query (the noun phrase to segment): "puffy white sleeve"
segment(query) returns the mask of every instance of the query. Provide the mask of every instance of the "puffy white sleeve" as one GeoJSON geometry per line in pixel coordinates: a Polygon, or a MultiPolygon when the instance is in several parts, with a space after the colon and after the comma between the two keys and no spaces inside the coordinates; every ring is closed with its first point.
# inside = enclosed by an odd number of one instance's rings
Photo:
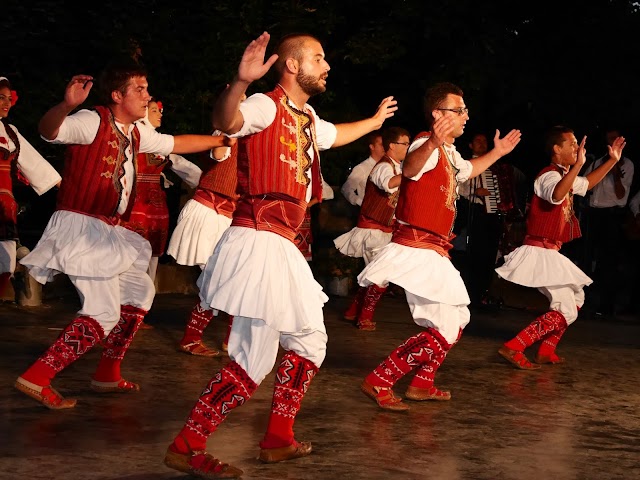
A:
{"type": "Polygon", "coordinates": [[[191,188],[195,188],[199,183],[202,171],[197,165],[178,154],[170,154],[168,158],[172,163],[171,169],[191,188]]]}
{"type": "Polygon", "coordinates": [[[29,182],[31,186],[38,195],[41,195],[49,190],[61,181],[61,177],[51,164],[38,153],[35,149],[18,131],[12,124],[8,127],[13,129],[17,135],[20,145],[20,150],[17,161],[19,169],[29,182]]]}

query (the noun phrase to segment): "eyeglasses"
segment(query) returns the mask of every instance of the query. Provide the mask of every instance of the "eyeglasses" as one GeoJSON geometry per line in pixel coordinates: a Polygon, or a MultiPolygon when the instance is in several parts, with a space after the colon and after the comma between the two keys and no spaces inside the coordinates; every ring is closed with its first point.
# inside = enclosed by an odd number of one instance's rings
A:
{"type": "Polygon", "coordinates": [[[446,111],[450,111],[455,113],[459,115],[459,116],[463,116],[464,114],[468,114],[469,110],[467,107],[463,107],[465,108],[458,108],[454,109],[448,108],[438,108],[435,110],[446,111]]]}
{"type": "Polygon", "coordinates": [[[410,144],[410,142],[389,142],[392,144],[398,144],[406,146],[409,146],[410,144]]]}

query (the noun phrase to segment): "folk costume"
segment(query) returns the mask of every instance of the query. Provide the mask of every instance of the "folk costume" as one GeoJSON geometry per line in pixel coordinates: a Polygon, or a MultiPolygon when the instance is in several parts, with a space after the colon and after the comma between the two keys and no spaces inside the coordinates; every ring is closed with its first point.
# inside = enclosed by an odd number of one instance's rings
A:
{"type": "Polygon", "coordinates": [[[280,345],[286,351],[277,370],[270,419],[265,436],[261,442],[260,459],[266,462],[275,461],[286,451],[287,458],[308,454],[312,445],[294,440],[293,424],[309,385],[325,358],[327,337],[321,309],[328,298],[314,278],[309,266],[293,241],[304,216],[308,201],[313,197],[322,199],[319,151],[331,148],[338,133],[334,125],[320,119],[309,104],[299,110],[289,99],[286,91],[279,85],[268,94],[254,94],[242,103],[240,108],[244,119],[243,128],[233,136],[238,137],[238,191],[240,195],[231,226],[223,234],[198,281],[201,301],[209,307],[234,315],[228,350],[231,361],[211,379],[190,414],[185,425],[170,447],[164,463],[182,463],[186,457],[182,452],[204,450],[208,436],[213,433],[232,409],[245,403],[274,366],[280,345]]]}
{"type": "Polygon", "coordinates": [[[16,250],[19,237],[17,226],[18,205],[14,197],[13,188],[14,182],[18,179],[31,186],[38,195],[42,195],[60,182],[61,178],[58,173],[35,149],[18,131],[16,127],[8,123],[5,118],[0,123],[0,294],[5,290],[16,267],[16,250]]]}
{"type": "Polygon", "coordinates": [[[539,365],[532,364],[524,354],[525,349],[537,342],[541,342],[536,358],[535,363],[561,363],[565,360],[556,354],[556,346],[569,325],[577,319],[579,309],[584,303],[584,287],[592,283],[591,279],[559,251],[563,244],[581,236],[580,226],[573,209],[573,195],[585,196],[588,189],[587,177],[577,176],[567,196],[558,202],[552,201],[555,187],[568,170],[559,165],[551,164],[543,169],[537,176],[534,183],[534,195],[527,217],[527,232],[522,245],[506,256],[504,265],[496,269],[499,276],[516,284],[536,288],[548,298],[551,310],[537,318],[514,338],[504,344],[498,353],[519,369],[538,369],[539,365]]]}
{"type": "Polygon", "coordinates": [[[129,218],[135,198],[135,159],[138,152],[152,152],[167,156],[174,147],[173,137],[134,125],[125,133],[123,124],[118,124],[108,107],[99,106],[92,110],[83,109],[65,118],[53,143],[68,144],[56,209],[34,250],[20,261],[41,284],[51,281],[56,274],[65,272],[78,291],[82,305],[75,318],[63,331],[53,345],[16,381],[16,388],[52,409],[75,407],[76,400],[62,398],[49,384],[57,374],[100,342],[105,346],[100,362],[91,382],[92,389],[101,392],[127,392],[139,390],[139,386],[122,378],[120,364],[141,322],[151,306],[155,292],[154,285],[147,273],[151,252],[149,241],[136,233],[117,224],[129,218]]]}
{"type": "MultiPolygon", "coordinates": [[[[366,183],[365,192],[356,226],[348,232],[336,238],[333,243],[341,253],[350,257],[363,258],[366,266],[370,263],[381,249],[391,241],[393,227],[395,220],[395,211],[399,194],[399,187],[389,188],[390,179],[401,173],[400,164],[386,154],[373,168],[366,183]]],[[[373,317],[377,304],[388,287],[388,282],[381,284],[372,284],[367,287],[360,286],[353,301],[343,316],[348,320],[355,320],[359,329],[372,332],[376,327],[373,317]]]]}
{"type": "MultiPolygon", "coordinates": [[[[151,243],[152,255],[148,271],[151,278],[155,279],[159,257],[165,254],[169,230],[169,209],[167,205],[166,194],[163,188],[165,181],[163,172],[167,167],[172,170],[191,188],[195,188],[199,181],[202,171],[199,167],[182,156],[175,154],[164,156],[151,153],[138,153],[136,160],[137,173],[136,178],[136,196],[129,219],[121,222],[122,226],[139,234],[151,243]]],[[[148,121],[143,120],[139,122],[144,124],[150,128],[154,128],[148,121]]]]}
{"type": "MultiPolygon", "coordinates": [[[[213,164],[202,176],[193,197],[187,201],[180,213],[168,247],[168,254],[174,257],[179,265],[198,265],[202,270],[223,233],[230,225],[238,197],[237,190],[237,144],[227,149],[227,154],[220,160],[213,158],[213,164]]],[[[212,357],[221,355],[219,351],[204,344],[202,340],[206,328],[217,312],[198,299],[192,311],[183,336],[178,345],[179,351],[195,355],[212,357]]],[[[228,315],[227,333],[222,345],[223,350],[228,350],[228,340],[234,316],[228,315]]],[[[221,134],[218,130],[213,134],[221,134]]]]}
{"type": "MultiPolygon", "coordinates": [[[[450,400],[450,393],[434,387],[434,377],[452,345],[456,343],[470,318],[468,294],[459,273],[452,264],[448,252],[452,246],[458,184],[468,179],[472,169],[471,163],[463,159],[453,145],[445,144],[433,152],[419,173],[410,179],[403,176],[396,211],[396,223],[391,240],[362,271],[358,278],[359,285],[363,287],[393,283],[404,288],[414,322],[425,329],[406,340],[366,377],[360,389],[383,409],[404,410],[410,408],[393,394],[392,388],[402,376],[416,370],[405,395],[412,400],[450,400]]],[[[414,140],[409,148],[410,153],[429,139],[429,132],[421,132],[414,140]]]]}

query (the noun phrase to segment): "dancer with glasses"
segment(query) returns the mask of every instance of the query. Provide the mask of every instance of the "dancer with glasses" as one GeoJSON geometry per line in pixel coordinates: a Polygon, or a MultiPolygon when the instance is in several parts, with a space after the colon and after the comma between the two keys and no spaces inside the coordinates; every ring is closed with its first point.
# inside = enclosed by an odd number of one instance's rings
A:
{"type": "Polygon", "coordinates": [[[396,411],[408,410],[409,406],[393,393],[393,386],[405,375],[415,369],[415,373],[405,394],[408,399],[419,401],[451,399],[451,393],[438,389],[434,384],[434,378],[452,345],[456,343],[470,318],[468,294],[459,273],[452,265],[448,252],[451,248],[452,232],[456,211],[457,190],[459,183],[480,174],[500,158],[512,151],[521,140],[520,130],[512,130],[502,138],[497,130],[494,139],[494,148],[484,155],[470,161],[464,160],[454,146],[455,139],[462,135],[469,116],[463,98],[463,90],[451,83],[438,83],[427,89],[423,105],[429,131],[418,134],[411,145],[403,164],[402,179],[396,213],[396,223],[391,242],[381,250],[358,277],[359,284],[364,287],[392,282],[404,288],[414,322],[424,330],[407,339],[363,380],[361,390],[381,408],[396,411]]]}
{"type": "MultiPolygon", "coordinates": [[[[395,222],[395,212],[401,179],[401,164],[406,156],[410,138],[409,132],[402,127],[391,127],[383,131],[382,137],[385,154],[372,169],[367,181],[357,226],[334,240],[335,246],[342,254],[357,258],[363,258],[366,265],[372,261],[379,249],[388,244],[391,240],[393,226],[395,222]]],[[[355,321],[359,330],[372,331],[376,329],[376,324],[373,319],[376,306],[387,289],[388,283],[379,285],[373,284],[367,287],[360,286],[353,301],[343,316],[347,321],[355,321]]]]}

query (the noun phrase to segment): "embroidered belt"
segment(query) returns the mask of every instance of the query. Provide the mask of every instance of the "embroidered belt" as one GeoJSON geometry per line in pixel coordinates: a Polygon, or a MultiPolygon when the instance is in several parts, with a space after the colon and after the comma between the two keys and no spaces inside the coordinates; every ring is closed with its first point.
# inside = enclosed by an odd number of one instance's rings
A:
{"type": "Polygon", "coordinates": [[[561,250],[562,242],[543,237],[534,236],[530,235],[526,235],[523,241],[523,245],[528,245],[540,247],[555,250],[561,250]]]}
{"type": "Polygon", "coordinates": [[[285,195],[274,194],[257,197],[246,197],[239,201],[233,216],[232,226],[240,226],[254,229],[260,231],[269,231],[277,234],[293,242],[305,216],[307,202],[294,199],[285,195]]]}
{"type": "Polygon", "coordinates": [[[428,231],[397,222],[393,234],[391,242],[411,247],[434,250],[442,256],[450,258],[448,251],[453,247],[450,242],[455,236],[454,234],[448,239],[428,231]]]}
{"type": "Polygon", "coordinates": [[[393,230],[393,226],[384,225],[377,221],[363,215],[360,215],[357,222],[357,227],[362,228],[375,229],[380,230],[386,233],[391,233],[393,230]]]}
{"type": "Polygon", "coordinates": [[[136,179],[136,181],[140,182],[149,183],[160,183],[160,174],[150,174],[138,173],[136,179]]]}
{"type": "Polygon", "coordinates": [[[236,208],[236,201],[224,196],[220,194],[215,194],[209,191],[198,189],[194,194],[192,199],[212,209],[217,213],[231,219],[236,208]]]}

